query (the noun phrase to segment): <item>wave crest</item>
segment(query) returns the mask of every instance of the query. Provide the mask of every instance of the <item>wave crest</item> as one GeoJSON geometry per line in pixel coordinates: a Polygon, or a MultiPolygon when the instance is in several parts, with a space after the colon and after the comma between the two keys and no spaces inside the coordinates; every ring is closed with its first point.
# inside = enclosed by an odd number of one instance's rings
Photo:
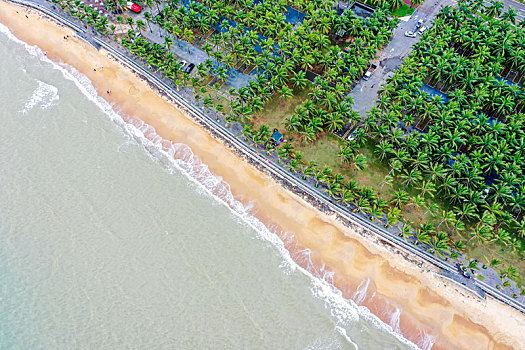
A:
{"type": "MultiPolygon", "coordinates": [[[[118,114],[108,102],[98,95],[95,88],[87,77],[72,67],[63,63],[56,63],[48,59],[38,47],[29,45],[15,37],[8,28],[0,24],[0,32],[6,34],[10,39],[23,45],[29,53],[52,65],[54,69],[61,71],[64,77],[73,82],[82,93],[95,104],[114,122],[125,130],[128,136],[147,150],[153,159],[162,161],[170,171],[177,170],[182,173],[201,190],[229,208],[234,215],[243,223],[254,229],[259,238],[272,244],[279,252],[283,260],[280,266],[287,273],[299,271],[310,278],[312,294],[325,302],[325,306],[336,320],[335,331],[343,336],[349,344],[355,348],[359,348],[348,336],[344,328],[362,318],[370,322],[380,329],[394,336],[397,340],[411,348],[417,349],[417,346],[398,333],[392,331],[392,327],[382,322],[365,307],[357,305],[353,300],[344,298],[341,292],[333,286],[333,273],[324,268],[316,269],[310,258],[310,251],[306,249],[295,253],[293,258],[283,241],[294,240],[293,234],[283,233],[282,240],[271,228],[266,226],[251,213],[251,207],[240,202],[235,199],[228,184],[221,177],[214,175],[202,161],[194,154],[189,146],[179,143],[173,143],[160,137],[152,126],[148,125],[137,119],[133,119],[126,121],[118,114]],[[301,259],[303,263],[297,264],[301,259]]],[[[359,295],[365,293],[369,282],[361,286],[359,295]]],[[[432,340],[425,337],[426,347],[432,340]]]]}
{"type": "Polygon", "coordinates": [[[43,82],[37,79],[38,85],[29,98],[25,103],[23,108],[20,112],[23,114],[26,114],[33,109],[38,106],[43,110],[47,109],[53,106],[57,103],[59,99],[58,88],[52,85],[43,82]]]}

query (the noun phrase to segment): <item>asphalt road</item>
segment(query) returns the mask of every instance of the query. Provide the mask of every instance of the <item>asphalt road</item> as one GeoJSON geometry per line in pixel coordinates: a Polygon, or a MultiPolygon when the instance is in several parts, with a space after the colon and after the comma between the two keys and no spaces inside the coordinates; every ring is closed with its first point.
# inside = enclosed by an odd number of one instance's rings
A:
{"type": "MultiPolygon", "coordinates": [[[[431,22],[442,6],[455,6],[458,0],[427,0],[417,9],[408,20],[401,20],[394,32],[394,37],[387,47],[382,50],[377,58],[372,62],[379,67],[368,81],[362,79],[356,86],[350,94],[354,101],[353,108],[363,116],[373,107],[378,96],[378,91],[387,78],[393,75],[395,70],[402,64],[402,60],[409,54],[413,46],[420,38],[419,34],[416,38],[404,37],[405,31],[414,31],[417,21],[422,18],[426,18],[426,26],[431,25],[431,22]]],[[[517,13],[517,21],[525,20],[525,4],[512,0],[502,0],[505,6],[505,11],[510,7],[514,8],[517,13]]]]}
{"type": "Polygon", "coordinates": [[[372,63],[376,64],[378,67],[372,76],[367,82],[362,78],[349,95],[354,99],[353,109],[360,113],[362,117],[373,107],[378,96],[378,91],[387,78],[393,75],[395,70],[400,67],[404,58],[410,53],[412,46],[420,40],[419,33],[416,38],[411,38],[404,35],[406,31],[415,31],[415,27],[419,19],[426,18],[425,26],[430,26],[431,22],[442,6],[454,6],[457,0],[427,0],[413,13],[411,17],[402,19],[394,31],[394,36],[390,43],[380,52],[378,56],[372,63]]]}
{"type": "Polygon", "coordinates": [[[505,7],[505,11],[510,7],[514,8],[517,14],[517,22],[521,21],[525,19],[525,4],[512,0],[499,0],[503,2],[505,7]]]}
{"type": "MultiPolygon", "coordinates": [[[[145,77],[179,102],[179,107],[213,130],[250,159],[277,177],[286,181],[288,185],[299,188],[315,198],[321,203],[348,220],[368,229],[385,240],[411,253],[444,270],[452,272],[456,269],[451,264],[436,258],[427,252],[416,248],[402,239],[388,232],[382,227],[354,213],[347,207],[328,198],[326,193],[306,182],[297,175],[293,175],[282,167],[277,165],[276,161],[270,162],[266,155],[259,153],[236,136],[217,119],[207,116],[198,108],[135,62],[99,38],[94,36],[91,39],[119,58],[125,64],[145,77]]],[[[525,313],[525,306],[483,281],[476,281],[477,285],[486,293],[511,306],[525,313]]],[[[49,4],[44,3],[42,7],[39,3],[44,0],[31,1],[15,0],[16,2],[28,5],[43,11],[65,24],[70,26],[80,33],[86,33],[86,30],[48,9],[49,4]]]]}

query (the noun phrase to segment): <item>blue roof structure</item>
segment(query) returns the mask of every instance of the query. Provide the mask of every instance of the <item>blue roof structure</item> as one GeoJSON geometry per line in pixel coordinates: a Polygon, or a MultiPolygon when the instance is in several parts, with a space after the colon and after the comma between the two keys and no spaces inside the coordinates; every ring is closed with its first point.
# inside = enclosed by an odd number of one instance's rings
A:
{"type": "Polygon", "coordinates": [[[438,90],[429,86],[430,85],[425,84],[424,83],[420,89],[423,91],[427,92],[431,97],[436,96],[440,96],[442,101],[442,103],[450,101],[449,100],[449,99],[446,94],[445,94],[438,90]]]}
{"type": "Polygon", "coordinates": [[[497,76],[495,76],[495,79],[501,82],[503,82],[508,85],[510,86],[515,85],[516,85],[521,87],[521,85],[515,83],[504,78],[497,76]]]}
{"type": "Polygon", "coordinates": [[[281,142],[283,142],[283,134],[281,134],[278,130],[274,130],[273,134],[271,135],[271,139],[273,139],[277,145],[281,142]]]}

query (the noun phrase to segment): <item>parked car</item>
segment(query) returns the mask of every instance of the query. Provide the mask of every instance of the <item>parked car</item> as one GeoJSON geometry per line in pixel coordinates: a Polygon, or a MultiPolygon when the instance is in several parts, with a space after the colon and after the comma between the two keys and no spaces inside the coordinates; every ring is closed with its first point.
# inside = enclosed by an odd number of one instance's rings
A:
{"type": "Polygon", "coordinates": [[[127,8],[136,13],[140,13],[142,9],[140,6],[132,2],[127,2],[127,8]]]}
{"type": "Polygon", "coordinates": [[[195,64],[191,63],[186,67],[185,72],[186,73],[190,74],[194,68],[195,66],[195,64]]]}
{"type": "Polygon", "coordinates": [[[340,30],[336,33],[334,38],[335,40],[339,40],[343,38],[343,37],[346,33],[346,31],[342,29],[340,30]]]}
{"type": "Polygon", "coordinates": [[[163,22],[164,16],[165,15],[161,12],[158,13],[158,14],[154,16],[153,21],[155,23],[163,22]]]}
{"type": "Polygon", "coordinates": [[[406,31],[404,35],[407,37],[415,38],[416,36],[416,34],[414,32],[410,31],[406,31]]]}
{"type": "Polygon", "coordinates": [[[419,29],[418,33],[421,34],[423,34],[428,28],[429,27],[423,26],[419,29]]]}
{"type": "Polygon", "coordinates": [[[352,141],[356,138],[357,134],[362,127],[361,125],[358,125],[354,127],[354,128],[351,132],[346,138],[347,141],[352,141]]]}
{"type": "Polygon", "coordinates": [[[356,129],[348,135],[346,139],[347,141],[351,141],[354,140],[357,133],[357,129],[356,129]]]}
{"type": "Polygon", "coordinates": [[[137,38],[142,37],[142,35],[139,31],[138,33],[135,33],[134,38],[133,36],[132,42],[135,43],[137,39],[137,38]]]}
{"type": "Polygon", "coordinates": [[[341,50],[338,54],[339,59],[341,57],[345,54],[349,53],[350,51],[351,50],[347,47],[345,47],[342,52],[341,50]]]}
{"type": "Polygon", "coordinates": [[[416,27],[416,29],[420,28],[423,24],[424,23],[426,22],[426,18],[422,18],[424,19],[421,19],[417,22],[416,27]]]}
{"type": "Polygon", "coordinates": [[[369,68],[366,72],[363,77],[364,80],[368,80],[377,68],[377,66],[373,64],[371,64],[369,68]]]}
{"type": "Polygon", "coordinates": [[[187,62],[183,60],[179,62],[179,70],[183,70],[187,64],[187,62]]]}

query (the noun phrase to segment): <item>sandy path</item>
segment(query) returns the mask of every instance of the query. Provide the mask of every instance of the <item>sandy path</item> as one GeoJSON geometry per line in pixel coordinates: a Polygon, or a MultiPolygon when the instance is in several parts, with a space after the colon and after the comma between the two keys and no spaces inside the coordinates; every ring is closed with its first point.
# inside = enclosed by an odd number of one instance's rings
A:
{"type": "Polygon", "coordinates": [[[312,259],[317,266],[325,264],[335,273],[334,282],[346,297],[351,297],[361,282],[367,278],[371,279],[363,304],[387,322],[396,308],[401,309],[400,328],[405,337],[419,343],[421,330],[438,336],[434,348],[493,349],[525,349],[525,316],[491,299],[484,303],[428,272],[422,273],[421,268],[403,258],[391,249],[380,244],[376,244],[317,210],[297,196],[285,190],[273,180],[244,161],[155,92],[130,71],[112,59],[104,52],[99,52],[81,40],[72,37],[73,32],[44,18],[35,11],[28,11],[0,0],[0,22],[8,26],[15,36],[32,45],[38,45],[51,59],[71,65],[91,79],[101,96],[120,107],[121,115],[135,117],[154,127],[162,138],[189,145],[193,151],[213,172],[229,183],[234,196],[239,200],[253,205],[255,214],[259,219],[272,227],[278,227],[284,232],[293,232],[298,244],[290,247],[293,256],[297,249],[306,247],[312,251],[312,259]],[[70,35],[69,39],[64,40],[64,35],[70,35]],[[106,94],[107,89],[112,91],[111,95],[106,94]]]}

